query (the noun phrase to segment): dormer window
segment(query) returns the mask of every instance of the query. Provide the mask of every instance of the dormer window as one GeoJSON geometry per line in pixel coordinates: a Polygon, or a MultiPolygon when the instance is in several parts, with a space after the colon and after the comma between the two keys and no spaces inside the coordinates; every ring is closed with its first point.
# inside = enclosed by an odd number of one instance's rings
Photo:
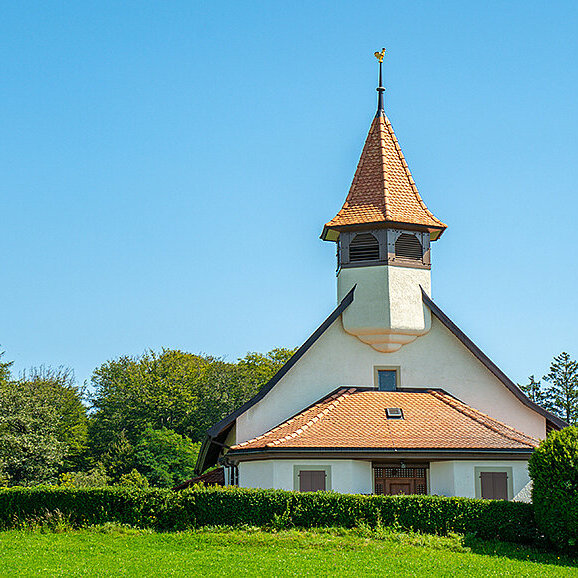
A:
{"type": "Polygon", "coordinates": [[[401,233],[395,242],[395,254],[396,258],[400,258],[409,259],[417,261],[421,261],[423,256],[423,247],[415,234],[401,233]]]}
{"type": "Polygon", "coordinates": [[[349,246],[349,262],[355,262],[377,260],[379,259],[379,243],[376,237],[370,233],[360,233],[354,237],[349,246]]]}

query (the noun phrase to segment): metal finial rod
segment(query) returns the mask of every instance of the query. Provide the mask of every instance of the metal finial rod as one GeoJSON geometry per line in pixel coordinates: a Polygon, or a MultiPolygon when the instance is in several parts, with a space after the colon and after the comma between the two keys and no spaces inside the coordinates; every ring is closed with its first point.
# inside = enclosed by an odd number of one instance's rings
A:
{"type": "Polygon", "coordinates": [[[378,91],[378,107],[376,115],[384,114],[384,100],[383,95],[386,89],[383,87],[382,74],[382,67],[383,59],[385,55],[385,48],[382,48],[382,52],[375,52],[374,55],[379,61],[379,84],[376,90],[378,91]]]}

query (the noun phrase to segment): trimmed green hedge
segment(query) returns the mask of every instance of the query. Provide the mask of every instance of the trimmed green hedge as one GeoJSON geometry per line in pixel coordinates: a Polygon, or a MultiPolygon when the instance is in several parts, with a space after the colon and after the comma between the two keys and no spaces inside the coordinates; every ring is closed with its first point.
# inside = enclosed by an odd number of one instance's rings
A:
{"type": "Polygon", "coordinates": [[[363,524],[373,527],[380,525],[430,533],[445,534],[449,532],[473,533],[480,537],[516,542],[531,542],[538,538],[531,504],[430,496],[370,496],[339,494],[330,492],[302,493],[277,490],[254,490],[234,488],[195,488],[178,492],[167,490],[144,490],[127,488],[69,489],[36,487],[32,488],[12,488],[0,490],[0,528],[12,528],[43,517],[48,512],[60,512],[72,525],[79,526],[112,522],[164,530],[181,529],[209,525],[299,527],[355,527],[363,524]]]}

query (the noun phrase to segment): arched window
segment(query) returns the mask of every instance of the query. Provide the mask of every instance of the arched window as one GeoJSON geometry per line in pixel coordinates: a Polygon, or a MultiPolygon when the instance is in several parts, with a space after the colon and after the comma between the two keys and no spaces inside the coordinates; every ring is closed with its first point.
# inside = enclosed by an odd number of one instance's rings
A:
{"type": "Polygon", "coordinates": [[[379,243],[375,236],[369,233],[363,233],[355,236],[349,246],[349,258],[350,262],[354,262],[374,260],[379,260],[379,243]]]}
{"type": "Polygon", "coordinates": [[[402,233],[397,239],[395,243],[395,255],[398,257],[414,260],[421,260],[423,256],[423,249],[421,244],[417,237],[414,234],[402,233]]]}

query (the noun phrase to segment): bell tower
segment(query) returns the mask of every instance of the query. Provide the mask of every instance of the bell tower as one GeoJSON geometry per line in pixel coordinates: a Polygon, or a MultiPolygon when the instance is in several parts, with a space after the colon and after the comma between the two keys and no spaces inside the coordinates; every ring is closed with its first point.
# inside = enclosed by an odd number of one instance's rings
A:
{"type": "Polygon", "coordinates": [[[422,301],[422,288],[427,294],[431,294],[430,257],[430,243],[440,237],[446,226],[428,210],[418,191],[384,108],[384,88],[382,84],[382,66],[384,50],[374,53],[379,62],[378,106],[365,143],[349,193],[342,208],[334,218],[325,225],[321,236],[323,240],[336,242],[338,263],[337,282],[338,302],[356,285],[354,302],[343,312],[344,330],[379,351],[392,353],[430,330],[432,314],[422,301]]]}

